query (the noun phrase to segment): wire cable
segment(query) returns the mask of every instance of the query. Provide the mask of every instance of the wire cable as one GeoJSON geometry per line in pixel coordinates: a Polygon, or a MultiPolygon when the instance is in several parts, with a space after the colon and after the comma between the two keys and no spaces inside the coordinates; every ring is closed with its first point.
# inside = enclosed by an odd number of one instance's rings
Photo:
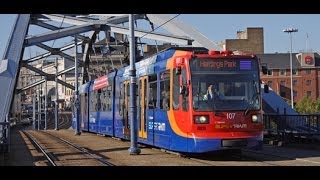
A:
{"type": "Polygon", "coordinates": [[[171,18],[165,22],[163,23],[159,26],[155,28],[149,32],[140,37],[141,38],[142,38],[147,35],[159,28],[166,24],[167,23],[171,21],[180,15],[181,14],[177,14],[177,15],[171,18]]]}
{"type": "MultiPolygon", "coordinates": [[[[65,16],[66,15],[64,15],[59,27],[58,31],[59,33],[64,22],[65,16]]],[[[51,47],[52,49],[54,45],[54,44],[56,40],[57,39],[54,39],[52,44],[51,47]]],[[[47,56],[44,61],[46,61],[48,57],[49,56],[47,56]]]]}

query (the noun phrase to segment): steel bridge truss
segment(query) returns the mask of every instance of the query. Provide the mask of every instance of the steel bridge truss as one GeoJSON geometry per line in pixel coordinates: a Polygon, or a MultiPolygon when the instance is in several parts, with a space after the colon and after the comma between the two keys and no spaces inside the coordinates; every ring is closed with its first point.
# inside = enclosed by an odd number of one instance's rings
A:
{"type": "MultiPolygon", "coordinates": [[[[81,57],[77,57],[77,62],[82,70],[82,82],[90,81],[88,70],[91,63],[90,58],[90,54],[92,54],[93,45],[96,43],[99,32],[105,32],[106,37],[113,32],[116,40],[118,35],[129,35],[129,27],[121,26],[129,21],[129,16],[124,14],[31,14],[18,15],[14,26],[3,58],[0,62],[0,92],[2,92],[2,96],[0,96],[0,139],[9,139],[7,131],[4,131],[10,110],[13,100],[14,94],[20,93],[28,89],[40,85],[46,81],[54,81],[57,77],[74,70],[74,66],[62,70],[56,74],[50,74],[45,72],[41,69],[34,67],[33,63],[51,56],[59,56],[71,61],[75,62],[74,54],[70,55],[66,51],[76,47],[75,43],[71,43],[58,48],[51,47],[45,44],[46,42],[68,37],[78,37],[77,45],[82,47],[81,57]],[[20,69],[23,66],[45,78],[16,90],[20,69]],[[25,59],[23,55],[25,48],[35,46],[48,52],[25,59]],[[47,29],[48,31],[44,33],[33,35],[27,35],[30,30],[30,25],[32,25],[47,29]],[[61,24],[60,27],[54,24],[61,24]],[[62,26],[63,23],[68,26],[62,26]]],[[[144,20],[166,30],[171,34],[162,33],[135,28],[135,37],[171,43],[184,46],[201,46],[210,49],[218,49],[217,45],[208,39],[195,29],[175,19],[168,21],[172,16],[161,14],[162,15],[148,14],[136,14],[134,20],[144,20]]],[[[71,89],[75,87],[59,79],[58,78],[57,82],[71,89]]],[[[124,43],[122,46],[129,45],[124,43]]],[[[9,141],[0,141],[4,143],[9,141]]]]}

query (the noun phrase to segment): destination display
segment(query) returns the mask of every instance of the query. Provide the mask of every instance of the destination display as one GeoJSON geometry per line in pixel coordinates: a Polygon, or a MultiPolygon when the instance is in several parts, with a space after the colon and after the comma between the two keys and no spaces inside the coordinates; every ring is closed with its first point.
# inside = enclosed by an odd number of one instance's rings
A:
{"type": "Polygon", "coordinates": [[[198,71],[249,71],[253,70],[258,69],[256,64],[258,64],[256,62],[250,59],[195,59],[191,61],[191,70],[198,71]]]}

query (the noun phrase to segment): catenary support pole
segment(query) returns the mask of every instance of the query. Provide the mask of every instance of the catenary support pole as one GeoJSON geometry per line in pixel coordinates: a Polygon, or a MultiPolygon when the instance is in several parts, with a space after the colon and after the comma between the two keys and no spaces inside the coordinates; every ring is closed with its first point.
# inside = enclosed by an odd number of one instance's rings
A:
{"type": "Polygon", "coordinates": [[[76,127],[75,135],[79,135],[81,134],[80,129],[79,110],[80,108],[79,96],[78,87],[78,81],[79,83],[78,76],[78,68],[77,51],[77,36],[75,36],[75,99],[74,103],[75,109],[76,127]]]}
{"type": "Polygon", "coordinates": [[[135,46],[134,25],[134,18],[132,14],[129,15],[129,20],[130,40],[129,44],[130,50],[130,68],[129,72],[130,80],[130,133],[131,145],[129,149],[130,156],[131,155],[136,155],[140,154],[141,150],[138,148],[137,141],[137,121],[136,92],[136,79],[135,58],[135,46]]]}

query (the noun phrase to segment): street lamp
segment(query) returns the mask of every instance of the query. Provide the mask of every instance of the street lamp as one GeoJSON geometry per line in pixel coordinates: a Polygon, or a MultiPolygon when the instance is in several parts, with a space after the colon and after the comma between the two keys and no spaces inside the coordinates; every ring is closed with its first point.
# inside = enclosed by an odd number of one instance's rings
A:
{"type": "Polygon", "coordinates": [[[290,75],[291,81],[290,79],[291,85],[291,105],[292,109],[294,109],[293,100],[293,77],[292,62],[292,32],[298,32],[298,29],[294,28],[289,28],[285,29],[282,31],[290,34],[290,48],[291,46],[290,51],[290,75]]]}

